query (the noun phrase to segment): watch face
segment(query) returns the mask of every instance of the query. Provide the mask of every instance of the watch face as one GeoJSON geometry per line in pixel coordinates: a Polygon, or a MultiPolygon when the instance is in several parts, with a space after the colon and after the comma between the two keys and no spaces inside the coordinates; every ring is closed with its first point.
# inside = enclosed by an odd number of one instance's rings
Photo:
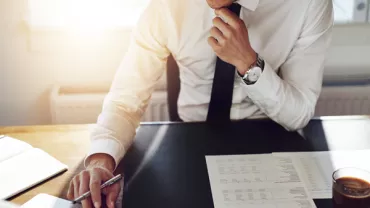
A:
{"type": "Polygon", "coordinates": [[[251,82],[256,82],[261,75],[262,73],[262,69],[259,67],[255,67],[251,69],[248,73],[248,81],[251,82]]]}

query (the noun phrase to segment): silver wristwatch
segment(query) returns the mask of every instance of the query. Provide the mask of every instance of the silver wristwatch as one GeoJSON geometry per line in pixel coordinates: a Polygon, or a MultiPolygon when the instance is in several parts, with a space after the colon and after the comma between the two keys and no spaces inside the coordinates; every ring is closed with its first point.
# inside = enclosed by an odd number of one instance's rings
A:
{"type": "Polygon", "coordinates": [[[257,52],[257,58],[256,62],[251,65],[244,75],[241,76],[242,79],[244,83],[248,84],[246,85],[251,85],[256,83],[261,75],[262,75],[263,69],[264,71],[265,62],[262,57],[261,58],[257,52]]]}

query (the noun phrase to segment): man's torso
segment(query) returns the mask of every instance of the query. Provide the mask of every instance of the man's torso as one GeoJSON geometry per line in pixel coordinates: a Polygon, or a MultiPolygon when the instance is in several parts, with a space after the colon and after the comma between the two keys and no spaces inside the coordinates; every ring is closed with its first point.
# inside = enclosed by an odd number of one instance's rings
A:
{"type": "MultiPolygon", "coordinates": [[[[208,44],[207,39],[210,36],[209,31],[213,26],[212,21],[215,16],[214,10],[209,7],[205,0],[187,0],[180,1],[164,0],[164,5],[169,7],[171,14],[169,37],[167,46],[176,60],[180,70],[181,89],[178,104],[178,109],[180,117],[185,121],[202,121],[206,119],[208,110],[217,56],[208,44]]],[[[255,11],[251,11],[245,3],[241,2],[242,8],[240,17],[245,23],[249,31],[249,36],[251,44],[254,50],[262,56],[269,65],[278,73],[279,68],[285,61],[290,54],[296,42],[299,37],[303,27],[308,6],[311,1],[303,0],[260,0],[255,11]]],[[[248,98],[245,87],[236,73],[235,80],[233,98],[233,103],[231,111],[231,119],[240,119],[265,116],[252,101],[248,98]]]]}

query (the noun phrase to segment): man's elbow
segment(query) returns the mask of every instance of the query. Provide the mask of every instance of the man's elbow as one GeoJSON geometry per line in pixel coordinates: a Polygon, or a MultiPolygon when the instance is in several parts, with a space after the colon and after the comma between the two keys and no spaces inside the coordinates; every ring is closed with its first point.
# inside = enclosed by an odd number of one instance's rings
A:
{"type": "Polygon", "coordinates": [[[288,131],[296,131],[302,129],[307,126],[307,125],[314,116],[315,110],[315,105],[302,109],[301,113],[293,114],[291,117],[291,119],[288,119],[286,124],[282,126],[284,126],[288,131]]]}

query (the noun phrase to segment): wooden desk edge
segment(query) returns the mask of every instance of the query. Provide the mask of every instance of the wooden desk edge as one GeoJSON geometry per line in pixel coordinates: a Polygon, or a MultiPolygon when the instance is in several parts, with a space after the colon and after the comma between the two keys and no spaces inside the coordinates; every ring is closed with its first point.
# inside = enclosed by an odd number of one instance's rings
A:
{"type": "MultiPolygon", "coordinates": [[[[59,131],[82,131],[90,129],[88,128],[92,128],[96,125],[94,124],[75,124],[70,125],[41,125],[19,126],[0,126],[0,135],[6,134],[17,133],[28,133],[36,132],[59,131]]],[[[320,120],[324,121],[331,120],[353,120],[370,119],[370,115],[357,115],[353,116],[329,116],[315,117],[311,120],[320,120]]],[[[141,125],[160,125],[177,124],[182,122],[161,121],[159,122],[141,122],[141,125]]],[[[254,119],[257,120],[264,120],[269,118],[257,118],[259,119],[254,119]]],[[[200,123],[198,122],[186,122],[189,123],[200,123]]]]}

